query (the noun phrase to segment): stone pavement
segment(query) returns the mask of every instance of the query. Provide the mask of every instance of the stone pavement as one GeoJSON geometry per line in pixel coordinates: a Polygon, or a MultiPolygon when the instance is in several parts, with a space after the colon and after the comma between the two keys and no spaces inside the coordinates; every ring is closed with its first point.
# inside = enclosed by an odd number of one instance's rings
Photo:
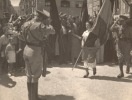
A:
{"type": "MultiPolygon", "coordinates": [[[[42,99],[51,100],[132,100],[132,74],[125,74],[125,77],[121,79],[117,79],[116,77],[119,72],[118,66],[114,65],[107,65],[103,64],[97,66],[97,74],[96,76],[92,76],[92,70],[90,70],[90,74],[89,78],[82,78],[85,73],[84,69],[81,65],[74,69],[74,71],[71,70],[72,65],[62,65],[60,66],[56,65],[52,65],[54,66],[48,68],[47,76],[46,78],[42,77],[40,78],[39,83],[39,94],[42,99]]],[[[0,100],[28,100],[27,97],[26,81],[26,77],[24,73],[17,73],[17,75],[15,76],[9,77],[5,75],[1,76],[0,77],[0,100]]],[[[124,67],[124,73],[126,68],[127,67],[124,67]]],[[[132,73],[132,68],[131,71],[132,73]]]]}

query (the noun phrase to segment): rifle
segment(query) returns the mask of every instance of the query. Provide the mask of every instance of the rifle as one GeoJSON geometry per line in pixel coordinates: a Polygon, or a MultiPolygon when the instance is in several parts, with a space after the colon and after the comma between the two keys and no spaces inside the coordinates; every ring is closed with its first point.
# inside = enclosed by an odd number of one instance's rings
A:
{"type": "Polygon", "coordinates": [[[46,77],[47,65],[47,60],[46,62],[47,58],[47,54],[51,52],[48,50],[52,50],[51,49],[48,43],[48,40],[45,38],[42,43],[42,47],[43,55],[43,67],[42,76],[45,77],[46,77]]]}

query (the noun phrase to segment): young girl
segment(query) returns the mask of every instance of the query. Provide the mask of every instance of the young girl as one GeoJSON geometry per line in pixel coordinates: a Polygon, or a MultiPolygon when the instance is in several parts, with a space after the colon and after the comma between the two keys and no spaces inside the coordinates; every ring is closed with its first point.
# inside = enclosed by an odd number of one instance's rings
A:
{"type": "Polygon", "coordinates": [[[89,70],[88,72],[90,66],[93,70],[93,75],[97,74],[96,73],[96,53],[98,49],[97,48],[95,45],[96,45],[96,41],[94,45],[93,42],[94,40],[91,39],[89,43],[90,45],[89,46],[85,46],[85,43],[88,37],[91,33],[90,34],[90,29],[91,29],[93,24],[92,21],[88,21],[87,23],[86,21],[86,28],[87,30],[83,33],[82,38],[82,46],[83,50],[82,55],[82,59],[84,63],[84,67],[86,68],[86,75],[84,75],[84,78],[87,78],[89,75],[89,70]]]}
{"type": "Polygon", "coordinates": [[[13,75],[14,71],[13,70],[14,65],[16,62],[16,58],[15,45],[15,41],[14,43],[13,38],[11,35],[9,38],[9,44],[6,46],[5,53],[8,64],[8,71],[10,75],[13,75]]]}

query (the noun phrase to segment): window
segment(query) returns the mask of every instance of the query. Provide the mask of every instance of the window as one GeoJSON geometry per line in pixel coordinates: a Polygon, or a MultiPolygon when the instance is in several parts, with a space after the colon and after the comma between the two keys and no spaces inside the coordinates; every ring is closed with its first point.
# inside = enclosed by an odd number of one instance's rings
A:
{"type": "Polygon", "coordinates": [[[83,6],[83,2],[81,1],[77,1],[76,4],[76,8],[81,8],[83,6]]]}
{"type": "Polygon", "coordinates": [[[49,0],[45,0],[45,6],[50,6],[50,1],[49,0]]]}
{"type": "Polygon", "coordinates": [[[61,3],[61,7],[70,7],[70,1],[66,0],[62,0],[61,3]]]}

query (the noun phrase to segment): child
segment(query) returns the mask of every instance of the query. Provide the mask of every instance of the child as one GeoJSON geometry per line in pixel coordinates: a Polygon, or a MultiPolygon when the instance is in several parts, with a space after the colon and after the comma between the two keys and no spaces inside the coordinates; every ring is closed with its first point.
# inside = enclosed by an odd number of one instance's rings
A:
{"type": "Polygon", "coordinates": [[[8,71],[11,76],[12,76],[14,71],[13,70],[14,65],[16,61],[16,57],[15,46],[15,41],[14,43],[13,38],[11,35],[9,38],[9,44],[6,46],[5,53],[8,64],[8,71]]]}

